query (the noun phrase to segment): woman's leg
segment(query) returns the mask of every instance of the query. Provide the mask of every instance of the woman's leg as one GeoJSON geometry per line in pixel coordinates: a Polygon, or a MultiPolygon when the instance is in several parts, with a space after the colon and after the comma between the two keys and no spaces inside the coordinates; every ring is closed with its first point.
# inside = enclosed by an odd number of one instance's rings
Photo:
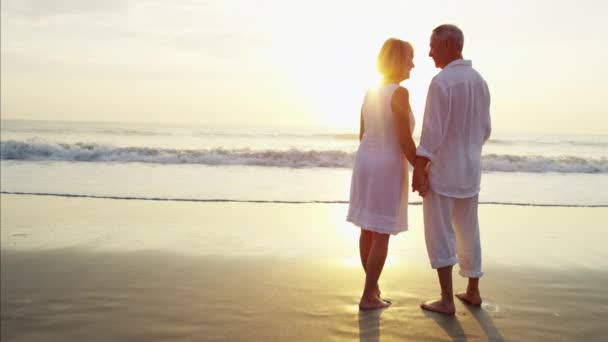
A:
{"type": "Polygon", "coordinates": [[[362,228],[359,243],[360,252],[360,256],[362,264],[364,271],[365,271],[367,264],[368,257],[370,252],[373,238],[373,232],[366,230],[362,228]]]}
{"type": "MultiPolygon", "coordinates": [[[[366,271],[367,264],[369,256],[371,249],[373,238],[373,232],[362,228],[359,242],[360,252],[360,257],[361,261],[364,271],[366,271]]],[[[376,284],[376,295],[380,298],[380,290],[378,284],[376,284]]]]}
{"type": "Polygon", "coordinates": [[[391,304],[381,300],[376,293],[378,280],[386,260],[388,249],[389,235],[387,234],[373,233],[372,241],[365,268],[366,274],[365,288],[359,305],[360,309],[364,310],[380,308],[387,306],[391,304]]]}

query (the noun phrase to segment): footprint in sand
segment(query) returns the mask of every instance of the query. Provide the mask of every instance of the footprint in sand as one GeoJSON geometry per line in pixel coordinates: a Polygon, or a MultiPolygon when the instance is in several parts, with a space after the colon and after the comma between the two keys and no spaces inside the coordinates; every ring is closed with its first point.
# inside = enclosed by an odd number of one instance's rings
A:
{"type": "Polygon", "coordinates": [[[499,308],[498,305],[490,303],[485,302],[480,306],[486,311],[492,313],[497,313],[499,312],[499,308]]]}

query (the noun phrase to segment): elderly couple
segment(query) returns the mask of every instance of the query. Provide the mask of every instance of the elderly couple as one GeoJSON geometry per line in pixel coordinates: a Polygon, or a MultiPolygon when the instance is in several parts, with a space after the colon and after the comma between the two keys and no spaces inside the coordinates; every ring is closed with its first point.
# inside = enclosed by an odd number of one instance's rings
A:
{"type": "Polygon", "coordinates": [[[481,154],[483,145],[490,135],[490,96],[488,86],[480,74],[472,68],[472,62],[462,58],[464,37],[462,31],[454,25],[441,25],[433,30],[430,40],[430,56],[441,71],[431,80],[426,101],[420,144],[416,147],[412,137],[414,118],[410,107],[408,90],[398,84],[409,77],[413,65],[413,47],[407,42],[391,38],[384,43],[378,57],[377,66],[383,77],[381,86],[367,92],[361,109],[360,142],[353,169],[349,208],[347,220],[360,227],[360,256],[366,276],[364,289],[359,304],[360,310],[370,310],[388,307],[391,303],[381,297],[378,281],[387,256],[389,236],[408,230],[407,208],[408,202],[408,162],[414,166],[412,188],[423,197],[423,206],[426,247],[432,268],[437,270],[441,291],[441,298],[420,304],[422,309],[450,315],[455,314],[452,284],[452,266],[459,262],[460,275],[469,279],[466,292],[456,294],[457,298],[471,305],[480,305],[482,301],[478,283],[481,276],[481,251],[477,209],[481,175],[481,154]]]}

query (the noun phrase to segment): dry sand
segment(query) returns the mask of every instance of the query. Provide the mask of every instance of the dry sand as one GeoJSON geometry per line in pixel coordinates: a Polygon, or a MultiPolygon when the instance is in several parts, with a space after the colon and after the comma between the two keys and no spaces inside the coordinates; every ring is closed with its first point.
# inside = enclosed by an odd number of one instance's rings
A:
{"type": "MultiPolygon", "coordinates": [[[[604,341],[608,331],[608,257],[606,225],[608,214],[607,208],[547,208],[486,205],[480,208],[485,275],[481,284],[485,302],[480,310],[457,303],[457,316],[445,317],[420,311],[419,302],[436,297],[439,292],[435,274],[426,260],[419,205],[410,207],[410,231],[391,239],[388,262],[380,282],[384,296],[393,300],[393,306],[383,311],[360,314],[356,308],[364,277],[357,258],[357,230],[344,221],[346,205],[155,202],[2,195],[1,200],[1,341],[85,341],[134,340],[157,341],[177,340],[260,341],[388,341],[397,340],[420,341],[604,341]]],[[[465,281],[454,272],[456,289],[464,287],[465,281]]]]}

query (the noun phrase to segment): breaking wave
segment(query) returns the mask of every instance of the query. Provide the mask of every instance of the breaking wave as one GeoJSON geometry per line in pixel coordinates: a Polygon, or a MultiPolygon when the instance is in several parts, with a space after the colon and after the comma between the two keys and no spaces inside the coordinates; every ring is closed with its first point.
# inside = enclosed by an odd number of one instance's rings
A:
{"type": "MultiPolygon", "coordinates": [[[[34,140],[20,141],[9,140],[1,142],[1,160],[38,161],[67,161],[128,163],[133,162],[163,164],[239,165],[294,168],[349,168],[353,166],[354,153],[337,150],[302,150],[298,149],[282,150],[231,149],[217,148],[200,150],[141,147],[117,147],[105,144],[89,143],[56,143],[34,140]]],[[[608,158],[584,158],[573,156],[538,156],[495,154],[483,155],[483,170],[487,172],[525,172],[542,173],[546,172],[569,173],[608,173],[608,158]]]]}

